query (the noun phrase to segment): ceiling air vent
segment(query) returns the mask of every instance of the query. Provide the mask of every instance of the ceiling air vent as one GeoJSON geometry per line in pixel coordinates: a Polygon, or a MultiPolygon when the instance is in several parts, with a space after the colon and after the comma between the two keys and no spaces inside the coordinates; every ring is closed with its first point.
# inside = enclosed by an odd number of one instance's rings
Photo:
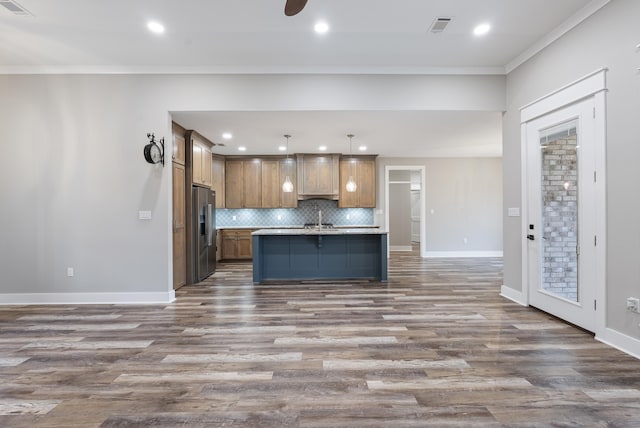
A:
{"type": "Polygon", "coordinates": [[[430,31],[432,33],[439,33],[443,32],[449,23],[451,22],[452,18],[448,17],[437,17],[432,24],[430,31]]]}
{"type": "Polygon", "coordinates": [[[4,7],[11,12],[16,15],[31,15],[31,13],[15,1],[13,0],[0,0],[0,5],[4,7]]]}

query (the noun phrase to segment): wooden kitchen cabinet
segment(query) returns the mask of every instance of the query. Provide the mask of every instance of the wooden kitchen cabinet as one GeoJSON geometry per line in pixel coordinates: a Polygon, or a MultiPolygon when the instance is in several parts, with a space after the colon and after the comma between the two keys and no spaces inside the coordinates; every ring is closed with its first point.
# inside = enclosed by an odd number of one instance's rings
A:
{"type": "Polygon", "coordinates": [[[262,160],[261,173],[262,197],[261,204],[262,208],[279,208],[281,205],[282,183],[280,181],[280,164],[279,160],[268,159],[270,160],[262,160]]]}
{"type": "Polygon", "coordinates": [[[212,157],[212,183],[211,188],[216,194],[216,208],[225,208],[225,158],[219,155],[213,154],[212,157]]]}
{"type": "Polygon", "coordinates": [[[191,159],[192,163],[192,180],[193,184],[200,185],[206,187],[211,187],[212,183],[212,154],[211,150],[212,144],[210,143],[193,131],[192,131],[187,134],[191,139],[192,155],[191,159]]]}
{"type": "Polygon", "coordinates": [[[244,162],[241,160],[231,160],[227,159],[225,163],[225,194],[226,208],[243,208],[244,202],[244,162]]]}
{"type": "Polygon", "coordinates": [[[339,208],[375,208],[376,204],[376,167],[375,156],[345,156],[340,159],[340,187],[339,208]],[[355,192],[346,192],[346,183],[351,175],[358,187],[355,192]]]}
{"type": "Polygon", "coordinates": [[[253,229],[221,229],[222,241],[222,258],[226,260],[247,260],[252,259],[252,235],[253,229]]]}
{"type": "Polygon", "coordinates": [[[186,145],[186,130],[176,123],[172,123],[172,226],[172,238],[173,258],[172,262],[173,272],[173,289],[177,289],[186,284],[187,280],[187,247],[188,243],[187,228],[187,192],[186,145]]]}
{"type": "Polygon", "coordinates": [[[261,160],[256,158],[249,159],[227,159],[225,165],[225,175],[226,181],[225,190],[226,208],[262,208],[262,175],[261,160]]]}
{"type": "Polygon", "coordinates": [[[173,161],[172,166],[173,202],[173,208],[172,212],[173,220],[173,288],[176,289],[186,284],[186,269],[187,265],[186,260],[186,238],[185,189],[185,166],[173,161]]]}
{"type": "Polygon", "coordinates": [[[297,208],[297,203],[296,163],[294,158],[270,158],[262,160],[262,208],[297,208]],[[282,190],[282,186],[288,176],[294,187],[293,192],[286,193],[282,190]]]}
{"type": "Polygon", "coordinates": [[[279,160],[279,165],[280,174],[277,189],[275,189],[280,196],[280,208],[297,208],[298,193],[297,190],[297,175],[296,160],[290,157],[279,160]],[[288,176],[294,187],[293,192],[288,193],[282,192],[282,185],[288,176]]]}
{"type": "Polygon", "coordinates": [[[244,189],[244,208],[262,208],[262,160],[257,158],[243,160],[244,165],[243,169],[244,189]]]}
{"type": "Polygon", "coordinates": [[[186,141],[185,140],[184,130],[176,124],[174,122],[172,125],[172,162],[174,162],[184,166],[186,161],[185,154],[186,141]]]}
{"type": "Polygon", "coordinates": [[[218,230],[216,234],[216,261],[218,261],[222,260],[223,249],[222,238],[222,231],[218,230]]]}
{"type": "Polygon", "coordinates": [[[226,208],[297,208],[296,161],[292,158],[272,157],[266,156],[261,158],[249,157],[227,157],[225,164],[225,190],[226,208]],[[286,193],[282,191],[282,184],[288,175],[294,185],[294,192],[286,193]]]}
{"type": "Polygon", "coordinates": [[[310,154],[297,154],[297,169],[298,199],[312,198],[321,196],[333,199],[338,199],[340,190],[339,169],[339,155],[335,154],[322,155],[310,154]]]}

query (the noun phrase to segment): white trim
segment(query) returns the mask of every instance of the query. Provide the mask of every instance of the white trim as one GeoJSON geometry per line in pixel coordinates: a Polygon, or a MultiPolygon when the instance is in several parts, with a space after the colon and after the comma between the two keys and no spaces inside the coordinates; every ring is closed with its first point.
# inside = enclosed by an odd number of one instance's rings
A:
{"type": "Polygon", "coordinates": [[[9,75],[32,74],[40,75],[55,74],[96,74],[107,75],[130,74],[267,74],[334,74],[349,75],[358,74],[369,75],[373,74],[398,75],[506,75],[505,66],[473,67],[445,67],[423,66],[276,66],[199,66],[120,66],[113,65],[99,66],[61,66],[45,65],[43,66],[6,66],[0,67],[0,75],[9,75]]]}
{"type": "Polygon", "coordinates": [[[112,293],[12,293],[0,294],[0,306],[5,305],[37,305],[60,304],[167,304],[175,301],[175,291],[171,290],[170,292],[134,292],[112,293]]]}
{"type": "Polygon", "coordinates": [[[526,123],[521,124],[521,231],[520,235],[521,243],[521,273],[522,295],[522,303],[529,306],[529,299],[528,286],[529,280],[528,257],[528,242],[525,236],[527,234],[529,217],[529,206],[528,202],[529,186],[529,171],[527,159],[528,157],[526,131],[526,123]]]}
{"type": "Polygon", "coordinates": [[[503,251],[428,251],[424,257],[429,258],[478,258],[499,257],[503,257],[503,251]]]}
{"type": "Polygon", "coordinates": [[[629,336],[619,332],[610,328],[605,328],[601,333],[596,335],[595,339],[605,344],[615,348],[636,358],[640,359],[640,340],[629,336]]]}
{"type": "Polygon", "coordinates": [[[595,278],[596,284],[602,284],[601,288],[596,286],[596,293],[595,298],[598,304],[595,317],[596,333],[602,331],[606,328],[607,294],[607,277],[606,270],[608,265],[607,260],[607,234],[606,221],[607,205],[606,176],[606,125],[607,121],[606,114],[606,91],[602,91],[594,95],[594,105],[596,113],[602,115],[602,120],[595,120],[595,141],[603,144],[595,144],[595,169],[597,173],[597,179],[595,185],[595,216],[596,234],[598,238],[598,244],[595,249],[595,257],[596,261],[595,272],[595,278]],[[599,311],[603,315],[598,315],[599,311]]]}
{"type": "Polygon", "coordinates": [[[525,295],[520,291],[515,290],[502,284],[500,295],[505,298],[523,306],[529,306],[525,295]]]}
{"type": "MultiPolygon", "coordinates": [[[[385,196],[384,194],[385,206],[384,210],[385,222],[385,229],[383,230],[389,231],[389,214],[390,210],[389,199],[389,186],[390,182],[389,177],[389,172],[392,170],[419,170],[421,173],[421,181],[420,198],[421,202],[420,207],[420,256],[424,258],[426,255],[426,167],[423,165],[418,166],[414,165],[385,165],[384,186],[385,196]]],[[[389,257],[390,250],[390,246],[388,246],[387,253],[387,257],[389,257]]]]}
{"type": "Polygon", "coordinates": [[[575,81],[568,84],[521,107],[521,123],[527,122],[575,102],[581,99],[586,98],[606,89],[606,76],[607,68],[601,68],[580,78],[575,81]]]}
{"type": "Polygon", "coordinates": [[[389,251],[412,251],[412,246],[396,245],[394,246],[389,246],[389,251]]]}
{"type": "Polygon", "coordinates": [[[520,54],[505,66],[505,70],[507,74],[511,72],[560,38],[568,32],[588,18],[610,2],[610,0],[593,0],[549,33],[543,38],[538,41],[532,46],[520,54]]]}

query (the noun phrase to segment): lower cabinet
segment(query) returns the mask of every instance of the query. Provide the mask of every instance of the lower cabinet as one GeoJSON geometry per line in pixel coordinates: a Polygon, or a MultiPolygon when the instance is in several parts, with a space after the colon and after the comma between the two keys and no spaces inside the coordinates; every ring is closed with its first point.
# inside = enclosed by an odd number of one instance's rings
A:
{"type": "Polygon", "coordinates": [[[221,229],[222,243],[222,258],[226,260],[248,260],[252,259],[252,238],[251,233],[255,230],[251,229],[221,229]]]}

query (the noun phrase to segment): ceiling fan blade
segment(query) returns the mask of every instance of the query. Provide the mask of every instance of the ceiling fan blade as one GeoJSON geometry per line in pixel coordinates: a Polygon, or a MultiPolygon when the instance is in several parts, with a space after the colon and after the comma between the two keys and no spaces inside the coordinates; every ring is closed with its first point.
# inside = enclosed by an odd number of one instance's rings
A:
{"type": "Polygon", "coordinates": [[[286,2],[284,11],[286,16],[292,16],[297,14],[302,11],[302,10],[305,6],[307,2],[307,0],[287,0],[286,2]]]}

